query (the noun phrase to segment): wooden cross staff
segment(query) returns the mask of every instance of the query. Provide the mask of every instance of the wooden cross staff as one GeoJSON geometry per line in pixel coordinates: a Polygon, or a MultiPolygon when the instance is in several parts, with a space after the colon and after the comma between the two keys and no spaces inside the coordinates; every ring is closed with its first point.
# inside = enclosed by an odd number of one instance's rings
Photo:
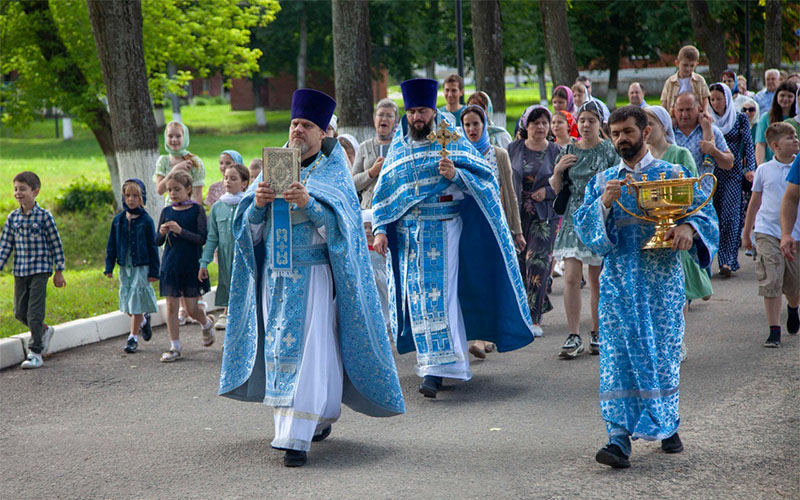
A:
{"type": "Polygon", "coordinates": [[[439,154],[443,157],[447,157],[450,153],[446,148],[449,143],[457,141],[461,136],[457,130],[451,131],[449,130],[446,122],[443,119],[439,124],[439,129],[436,133],[432,132],[426,137],[432,142],[437,142],[443,147],[439,154]]]}

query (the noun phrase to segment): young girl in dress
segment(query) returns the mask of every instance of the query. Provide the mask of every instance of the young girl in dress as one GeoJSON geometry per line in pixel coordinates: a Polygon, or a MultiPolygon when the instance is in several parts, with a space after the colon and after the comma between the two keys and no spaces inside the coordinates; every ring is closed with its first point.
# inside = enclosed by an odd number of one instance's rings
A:
{"type": "MultiPolygon", "coordinates": [[[[235,164],[242,164],[243,162],[242,156],[236,150],[225,150],[220,154],[219,161],[219,169],[222,176],[224,177],[226,169],[235,164]]],[[[210,185],[206,196],[205,203],[206,206],[213,206],[226,192],[223,180],[210,185]]]]}
{"type": "Polygon", "coordinates": [[[119,309],[131,317],[131,330],[124,349],[126,353],[135,353],[138,347],[137,335],[140,331],[144,340],[149,341],[152,335],[150,314],[158,311],[155,294],[151,284],[159,279],[159,258],[155,240],[155,230],[153,220],[144,209],[146,194],[144,183],[139,179],[126,180],[122,187],[124,211],[114,217],[107,245],[105,275],[112,280],[114,264],[119,264],[120,270],[119,309]]]}
{"type": "Polygon", "coordinates": [[[187,313],[202,325],[203,345],[207,347],[214,343],[213,325],[215,318],[211,315],[205,315],[198,305],[198,299],[210,289],[208,280],[198,280],[199,262],[207,234],[207,223],[205,213],[201,205],[189,198],[192,188],[192,178],[187,172],[179,170],[171,173],[165,179],[172,204],[164,208],[161,214],[158,226],[157,245],[165,245],[160,276],[160,294],[166,298],[167,312],[167,323],[171,344],[170,349],[162,354],[161,362],[173,362],[181,358],[181,345],[179,337],[179,323],[178,319],[179,299],[183,298],[187,313]]]}
{"type": "MultiPolygon", "coordinates": [[[[191,177],[192,183],[190,198],[198,203],[202,203],[202,194],[206,173],[202,160],[197,156],[191,153],[187,149],[190,141],[189,130],[183,123],[172,121],[166,125],[164,135],[164,145],[168,154],[159,156],[156,166],[155,179],[158,195],[165,195],[165,204],[171,204],[170,196],[167,191],[167,184],[166,177],[173,171],[181,170],[187,172],[191,177]]],[[[179,313],[179,321],[181,325],[187,323],[187,316],[185,306],[181,299],[181,309],[179,313]]],[[[204,313],[206,305],[201,298],[200,305],[204,313]]]]}
{"type": "Polygon", "coordinates": [[[234,242],[232,232],[232,226],[234,217],[238,204],[244,195],[249,182],[249,170],[243,165],[238,162],[227,167],[223,174],[223,180],[225,192],[212,207],[208,218],[209,228],[205,246],[200,261],[200,268],[198,274],[198,280],[205,281],[209,279],[207,267],[213,259],[215,250],[218,254],[218,284],[215,297],[215,305],[224,308],[223,312],[215,324],[215,328],[219,330],[225,330],[227,319],[227,309],[233,260],[233,252],[234,242]]]}

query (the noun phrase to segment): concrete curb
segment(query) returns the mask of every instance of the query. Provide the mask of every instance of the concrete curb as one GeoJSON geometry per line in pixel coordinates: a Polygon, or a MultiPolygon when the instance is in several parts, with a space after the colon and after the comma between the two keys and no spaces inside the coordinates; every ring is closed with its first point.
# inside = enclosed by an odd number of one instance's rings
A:
{"type": "MultiPolygon", "coordinates": [[[[128,334],[130,326],[129,316],[119,311],[115,311],[97,316],[79,319],[58,325],[54,325],[55,331],[46,355],[128,334]]],[[[30,331],[7,338],[0,339],[0,369],[20,364],[27,357],[27,346],[30,339],[30,331]]],[[[158,301],[158,312],[151,314],[152,327],[159,326],[165,324],[166,308],[166,299],[158,301]]],[[[214,305],[216,286],[211,291],[203,296],[208,305],[207,312],[217,309],[214,305]]]]}

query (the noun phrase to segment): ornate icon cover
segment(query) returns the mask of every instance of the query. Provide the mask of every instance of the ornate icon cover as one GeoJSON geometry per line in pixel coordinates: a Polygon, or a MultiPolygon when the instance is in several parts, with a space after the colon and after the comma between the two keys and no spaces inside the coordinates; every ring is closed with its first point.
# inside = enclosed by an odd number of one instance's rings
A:
{"type": "Polygon", "coordinates": [[[275,192],[277,198],[283,198],[283,192],[286,191],[293,182],[299,182],[300,178],[300,153],[298,149],[294,148],[286,148],[266,147],[262,149],[263,167],[263,180],[268,183],[275,192]]]}

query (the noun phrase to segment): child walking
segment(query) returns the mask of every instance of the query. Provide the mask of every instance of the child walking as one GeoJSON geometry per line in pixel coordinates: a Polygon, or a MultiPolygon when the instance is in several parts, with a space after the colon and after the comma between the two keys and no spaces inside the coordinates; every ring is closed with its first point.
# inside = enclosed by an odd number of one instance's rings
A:
{"type": "Polygon", "coordinates": [[[215,250],[218,255],[218,284],[215,297],[215,305],[224,308],[223,312],[215,324],[215,328],[219,330],[225,330],[227,321],[227,309],[233,261],[233,252],[234,242],[232,232],[232,225],[237,206],[244,195],[249,181],[249,170],[239,162],[227,167],[223,174],[223,181],[225,192],[212,207],[208,219],[209,228],[205,246],[200,261],[200,267],[197,278],[201,281],[207,281],[209,277],[207,266],[213,259],[215,250]]]}
{"type": "Polygon", "coordinates": [[[187,313],[202,325],[203,345],[207,347],[214,343],[213,325],[215,317],[206,314],[198,307],[198,299],[210,289],[208,280],[198,281],[199,261],[207,233],[207,223],[205,213],[201,205],[189,198],[192,188],[192,178],[187,172],[178,170],[169,174],[165,180],[172,204],[164,208],[161,214],[158,226],[158,234],[155,241],[158,246],[165,245],[160,275],[160,294],[166,298],[167,312],[167,323],[171,344],[170,349],[162,354],[161,362],[173,362],[181,358],[181,346],[179,332],[178,312],[180,299],[183,298],[187,313]]]}
{"type": "MultiPolygon", "coordinates": [[[[236,150],[224,150],[219,157],[219,170],[224,179],[225,172],[227,168],[234,164],[242,164],[243,162],[242,156],[236,150]]],[[[220,198],[226,192],[223,180],[210,185],[204,202],[206,206],[213,206],[220,198]]]]}
{"type": "Polygon", "coordinates": [[[39,177],[33,172],[25,171],[16,175],[13,180],[14,195],[20,207],[9,214],[0,236],[0,271],[5,266],[13,250],[15,255],[13,268],[14,282],[14,312],[16,319],[30,328],[31,338],[28,345],[28,355],[21,365],[21,369],[36,369],[43,365],[42,354],[46,352],[55,329],[44,323],[46,308],[46,288],[49,277],[53,273],[53,282],[56,287],[64,287],[66,283],[63,274],[65,259],[62,245],[53,216],[48,211],[41,208],[35,200],[38,195],[41,185],[39,177]]]}
{"type": "Polygon", "coordinates": [[[123,351],[134,354],[138,347],[137,335],[140,331],[144,341],[150,341],[152,334],[150,315],[158,310],[155,294],[151,284],[159,279],[159,258],[155,238],[154,222],[144,209],[146,201],[146,187],[140,179],[133,178],[125,181],[122,187],[124,211],[114,217],[107,244],[105,274],[109,279],[113,278],[113,269],[116,262],[120,268],[119,309],[131,317],[131,330],[123,351]]]}
{"type": "MultiPolygon", "coordinates": [[[[768,127],[765,134],[769,146],[774,152],[773,159],[758,166],[753,181],[752,194],[745,220],[741,245],[752,250],[753,244],[751,240],[754,224],[756,253],[758,257],[756,272],[759,287],[758,294],[763,296],[770,333],[763,347],[777,348],[781,346],[781,329],[780,322],[781,292],[788,301],[786,329],[791,334],[796,334],[800,328],[800,317],[797,312],[800,301],[800,260],[785,258],[780,249],[781,230],[780,223],[780,213],[781,203],[788,184],[787,178],[794,156],[800,152],[800,145],[794,128],[786,122],[776,122],[768,127]]],[[[800,240],[800,216],[793,227],[792,235],[795,241],[800,240]]]]}
{"type": "MultiPolygon", "coordinates": [[[[172,121],[166,125],[164,133],[164,145],[168,154],[159,156],[156,166],[155,178],[157,193],[165,196],[165,204],[171,204],[170,196],[167,191],[167,183],[166,178],[171,171],[183,170],[191,176],[191,183],[190,198],[201,205],[203,201],[202,194],[206,173],[202,159],[188,151],[190,141],[189,130],[183,123],[172,121]]],[[[181,309],[179,313],[179,319],[180,325],[184,325],[188,320],[183,301],[181,299],[181,309]]],[[[205,302],[201,299],[199,303],[204,314],[205,312],[205,302]]]]}

